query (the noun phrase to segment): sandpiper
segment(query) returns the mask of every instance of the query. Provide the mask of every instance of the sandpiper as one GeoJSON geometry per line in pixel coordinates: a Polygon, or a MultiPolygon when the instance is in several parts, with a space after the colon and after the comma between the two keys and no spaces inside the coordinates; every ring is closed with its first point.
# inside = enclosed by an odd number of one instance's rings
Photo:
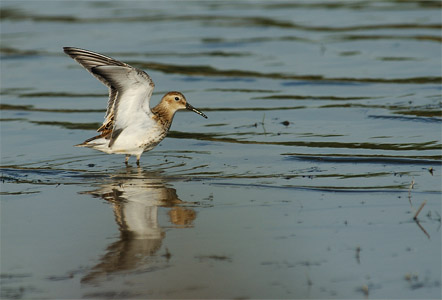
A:
{"type": "Polygon", "coordinates": [[[138,166],[142,152],[151,150],[165,138],[171,125],[174,115],[178,110],[187,109],[207,118],[204,113],[190,105],[182,93],[174,91],[166,93],[162,98],[158,105],[151,109],[149,103],[154,87],[154,83],[148,74],[141,70],[107,56],[87,50],[71,47],[63,47],[64,52],[76,61],[109,88],[109,98],[104,122],[97,130],[100,134],[88,139],[82,143],[74,146],[92,148],[110,154],[126,154],[125,163],[127,164],[131,155],[136,156],[138,166]]]}

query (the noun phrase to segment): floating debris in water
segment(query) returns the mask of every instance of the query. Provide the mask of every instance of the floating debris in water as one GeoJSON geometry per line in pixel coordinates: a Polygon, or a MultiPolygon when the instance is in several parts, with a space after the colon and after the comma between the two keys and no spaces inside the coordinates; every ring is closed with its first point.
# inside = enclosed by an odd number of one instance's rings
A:
{"type": "Polygon", "coordinates": [[[361,292],[366,296],[364,297],[368,297],[369,295],[369,289],[368,285],[364,285],[366,284],[362,285],[360,288],[356,289],[361,292]]]}
{"type": "Polygon", "coordinates": [[[432,168],[434,167],[430,167],[428,171],[429,171],[432,176],[433,176],[434,169],[432,168]]]}
{"type": "Polygon", "coordinates": [[[168,248],[166,247],[165,251],[166,253],[161,256],[165,257],[167,260],[168,262],[172,256],[172,254],[170,253],[168,248]]]}
{"type": "Polygon", "coordinates": [[[360,256],[361,248],[362,247],[358,246],[356,248],[356,260],[359,265],[360,263],[360,256]]]}

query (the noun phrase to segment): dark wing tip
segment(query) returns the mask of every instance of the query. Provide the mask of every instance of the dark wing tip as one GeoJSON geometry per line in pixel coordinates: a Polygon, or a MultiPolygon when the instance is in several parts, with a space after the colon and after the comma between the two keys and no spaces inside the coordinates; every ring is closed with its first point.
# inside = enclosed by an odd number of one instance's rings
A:
{"type": "Polygon", "coordinates": [[[81,49],[74,47],[63,47],[63,51],[67,54],[71,53],[72,52],[77,50],[81,50],[81,49]]]}
{"type": "Polygon", "coordinates": [[[63,52],[71,57],[71,58],[75,59],[76,55],[77,57],[80,51],[84,51],[83,49],[74,47],[63,47],[63,52]]]}
{"type": "Polygon", "coordinates": [[[92,55],[90,54],[102,56],[104,57],[104,55],[88,50],[82,48],[74,47],[63,47],[63,50],[64,52],[72,57],[80,55],[92,55]]]}

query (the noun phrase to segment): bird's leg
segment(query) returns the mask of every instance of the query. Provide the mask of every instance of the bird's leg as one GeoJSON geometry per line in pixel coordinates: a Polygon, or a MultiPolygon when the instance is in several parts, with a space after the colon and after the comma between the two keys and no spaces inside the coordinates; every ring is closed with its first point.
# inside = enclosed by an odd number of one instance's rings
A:
{"type": "Polygon", "coordinates": [[[136,156],[136,159],[137,157],[136,163],[139,168],[140,164],[140,159],[141,155],[142,154],[136,156]]]}
{"type": "Polygon", "coordinates": [[[128,165],[128,161],[130,157],[130,155],[126,155],[125,160],[126,167],[128,165]]]}

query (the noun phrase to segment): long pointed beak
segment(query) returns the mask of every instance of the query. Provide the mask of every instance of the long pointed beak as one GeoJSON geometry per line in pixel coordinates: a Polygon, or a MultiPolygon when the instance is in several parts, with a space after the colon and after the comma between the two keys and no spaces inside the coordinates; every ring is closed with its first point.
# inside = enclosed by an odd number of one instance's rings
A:
{"type": "Polygon", "coordinates": [[[194,112],[202,116],[207,119],[208,117],[202,112],[194,107],[188,103],[186,103],[186,109],[194,112]]]}

